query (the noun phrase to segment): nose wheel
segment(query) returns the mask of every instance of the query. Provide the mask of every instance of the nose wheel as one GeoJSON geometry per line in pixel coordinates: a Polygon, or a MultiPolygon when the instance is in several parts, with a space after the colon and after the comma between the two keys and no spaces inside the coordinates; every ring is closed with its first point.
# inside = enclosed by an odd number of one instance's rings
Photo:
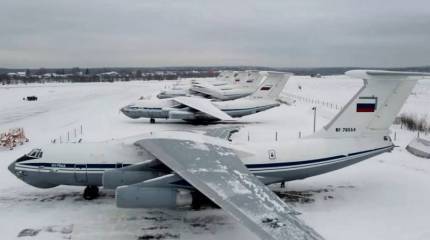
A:
{"type": "Polygon", "coordinates": [[[153,118],[151,118],[150,121],[151,124],[155,123],[155,119],[153,118]]]}
{"type": "Polygon", "coordinates": [[[83,198],[87,200],[91,200],[97,198],[99,195],[99,190],[97,186],[87,186],[84,191],[83,194],[83,198]]]}

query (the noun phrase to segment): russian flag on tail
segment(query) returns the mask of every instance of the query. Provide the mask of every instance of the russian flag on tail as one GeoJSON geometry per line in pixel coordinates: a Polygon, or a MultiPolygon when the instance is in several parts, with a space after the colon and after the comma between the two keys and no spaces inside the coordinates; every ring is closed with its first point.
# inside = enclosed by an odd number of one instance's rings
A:
{"type": "Polygon", "coordinates": [[[356,112],[375,112],[377,105],[377,97],[359,97],[356,107],[356,112]]]}

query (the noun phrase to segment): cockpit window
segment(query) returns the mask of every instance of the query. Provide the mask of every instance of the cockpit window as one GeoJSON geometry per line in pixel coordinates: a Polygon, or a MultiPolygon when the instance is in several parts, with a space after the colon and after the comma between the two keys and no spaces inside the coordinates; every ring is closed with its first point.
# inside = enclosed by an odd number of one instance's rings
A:
{"type": "Polygon", "coordinates": [[[32,160],[42,158],[43,154],[42,150],[40,149],[33,149],[28,153],[16,160],[16,162],[20,162],[28,160],[32,160]]]}
{"type": "Polygon", "coordinates": [[[31,152],[26,155],[29,157],[31,157],[37,159],[42,157],[42,153],[43,154],[41,149],[34,149],[30,151],[31,152]]]}

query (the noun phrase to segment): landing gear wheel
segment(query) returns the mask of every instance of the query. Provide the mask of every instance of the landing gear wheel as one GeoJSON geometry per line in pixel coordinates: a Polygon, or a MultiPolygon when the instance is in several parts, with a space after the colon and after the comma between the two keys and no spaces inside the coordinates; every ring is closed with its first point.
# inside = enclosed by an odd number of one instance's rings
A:
{"type": "Polygon", "coordinates": [[[150,121],[151,124],[155,123],[155,119],[151,118],[150,121]]]}
{"type": "Polygon", "coordinates": [[[99,195],[99,190],[97,186],[87,186],[84,191],[83,196],[83,198],[87,200],[91,200],[97,198],[99,195]]]}
{"type": "Polygon", "coordinates": [[[193,192],[191,193],[192,195],[192,200],[191,209],[194,210],[200,210],[202,206],[202,198],[201,196],[202,194],[198,192],[193,192]]]}

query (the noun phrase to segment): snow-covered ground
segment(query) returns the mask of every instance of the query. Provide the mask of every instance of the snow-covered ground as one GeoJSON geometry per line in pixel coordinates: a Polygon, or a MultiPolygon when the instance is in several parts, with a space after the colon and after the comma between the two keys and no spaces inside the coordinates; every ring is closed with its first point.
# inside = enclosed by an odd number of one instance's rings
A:
{"type": "MultiPolygon", "coordinates": [[[[254,239],[256,238],[220,209],[209,209],[198,211],[180,210],[176,211],[136,209],[128,210],[115,208],[113,192],[104,191],[101,198],[91,201],[84,201],[81,196],[82,188],[64,186],[51,189],[37,189],[27,185],[8,172],[7,167],[10,162],[34,148],[49,144],[53,139],[67,141],[67,131],[71,142],[81,137],[84,141],[96,141],[129,136],[151,131],[192,128],[196,126],[174,121],[159,121],[155,124],[149,124],[148,120],[131,120],[119,113],[119,108],[143,96],[153,96],[163,88],[171,86],[172,82],[155,81],[143,82],[131,82],[111,83],[20,85],[0,88],[0,132],[16,127],[23,127],[31,141],[11,151],[0,147],[0,229],[1,239],[136,239],[147,239],[151,236],[167,239],[254,239]],[[27,95],[36,95],[40,99],[35,102],[21,101],[27,95]]],[[[412,156],[404,148],[416,134],[393,125],[392,129],[396,134],[396,144],[400,146],[393,151],[341,170],[300,181],[288,182],[285,200],[292,204],[302,213],[301,218],[328,239],[430,239],[430,161],[412,156]],[[302,196],[296,201],[296,195],[302,196]]],[[[313,116],[312,103],[298,100],[293,106],[286,105],[243,118],[239,121],[245,127],[233,137],[233,141],[273,141],[277,132],[278,141],[294,138],[312,133],[313,116]]],[[[361,81],[339,76],[316,78],[293,76],[283,92],[321,101],[342,105],[361,87],[361,81]]],[[[420,82],[401,111],[423,116],[427,114],[430,101],[430,82],[420,82]]],[[[338,110],[317,103],[317,129],[321,127],[331,119],[338,110]]],[[[280,186],[271,186],[276,190],[280,186]]]]}

